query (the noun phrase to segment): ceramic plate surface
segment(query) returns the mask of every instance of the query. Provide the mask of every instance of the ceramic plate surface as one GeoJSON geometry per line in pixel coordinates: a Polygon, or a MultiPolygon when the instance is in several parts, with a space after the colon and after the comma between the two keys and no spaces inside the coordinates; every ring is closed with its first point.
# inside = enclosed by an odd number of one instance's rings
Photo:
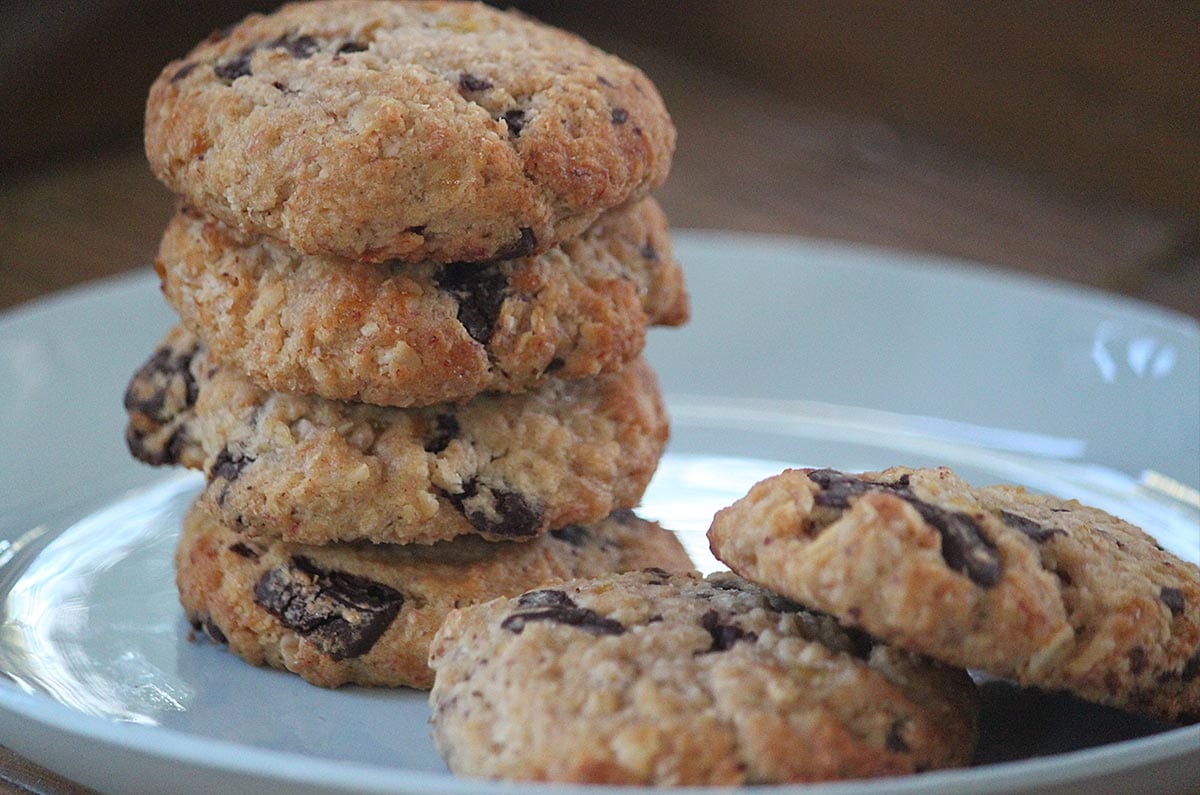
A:
{"type": "MultiPolygon", "coordinates": [[[[679,532],[701,569],[717,569],[702,538],[713,513],[785,466],[830,466],[847,470],[946,464],[974,483],[1009,482],[1093,504],[1141,525],[1182,558],[1200,561],[1200,331],[1195,321],[1154,307],[971,266],[837,244],[681,231],[677,241],[693,293],[694,321],[682,330],[653,330],[647,355],[660,374],[673,420],[672,443],[641,510],[679,532]]],[[[152,273],[146,271],[50,297],[0,317],[0,742],[77,781],[108,792],[269,792],[420,793],[585,792],[586,788],[517,786],[458,780],[447,773],[428,738],[425,693],[360,689],[320,690],[287,673],[252,668],[212,644],[191,641],[175,597],[171,556],[181,512],[202,484],[198,475],[141,466],[124,449],[121,398],[128,379],[173,321],[152,273]]],[[[755,788],[755,792],[819,793],[1190,792],[1200,780],[1200,727],[1172,728],[1070,699],[987,682],[979,756],[974,767],[901,779],[803,787],[755,788]]]]}

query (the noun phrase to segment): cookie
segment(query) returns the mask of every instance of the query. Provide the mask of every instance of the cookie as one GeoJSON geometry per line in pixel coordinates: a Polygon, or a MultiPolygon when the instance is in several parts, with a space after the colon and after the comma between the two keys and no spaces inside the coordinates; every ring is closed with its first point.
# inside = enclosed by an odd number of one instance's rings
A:
{"type": "Polygon", "coordinates": [[[766,784],[901,774],[969,763],[976,738],[977,698],[968,674],[876,642],[734,576],[644,571],[563,583],[451,612],[430,646],[430,664],[437,674],[430,696],[433,739],[453,772],[472,777],[613,784],[684,785],[766,784]]]}
{"type": "Polygon", "coordinates": [[[520,592],[554,580],[654,566],[674,570],[689,569],[692,565],[674,533],[623,510],[592,525],[561,528],[528,543],[490,543],[473,536],[431,545],[332,544],[316,546],[245,537],[196,504],[186,513],[176,553],[177,584],[185,614],[195,629],[255,665],[267,665],[296,673],[312,684],[330,688],[348,684],[429,688],[433,676],[427,664],[429,642],[445,615],[453,608],[520,592]]]}
{"type": "Polygon", "coordinates": [[[674,127],[655,87],[640,70],[578,38],[524,16],[469,2],[389,2],[365,0],[321,0],[286,5],[269,15],[255,15],[199,44],[185,57],[167,65],[150,89],[145,116],[145,148],[155,176],[194,206],[243,231],[268,234],[307,254],[325,253],[365,261],[447,262],[501,259],[544,251],[581,233],[604,211],[644,196],[666,179],[675,142],[674,127]]]}
{"type": "Polygon", "coordinates": [[[157,262],[164,293],[187,326],[202,338],[216,360],[246,372],[264,388],[317,394],[327,398],[403,406],[465,400],[483,391],[522,392],[553,376],[575,378],[613,371],[641,353],[648,324],[679,325],[688,317],[688,302],[681,269],[674,258],[665,217],[656,203],[649,199],[607,214],[583,235],[538,256],[490,263],[391,266],[305,255],[263,236],[249,238],[193,212],[179,212],[166,229],[157,262]]]}
{"type": "Polygon", "coordinates": [[[717,514],[708,533],[713,554],[743,576],[886,640],[955,665],[981,669],[1024,685],[1074,693],[1082,698],[1176,722],[1200,721],[1200,569],[1166,552],[1144,531],[1095,508],[1010,487],[973,488],[946,469],[895,469],[852,476],[832,470],[789,470],[755,485],[746,497],[717,514]]]}
{"type": "Polygon", "coordinates": [[[616,509],[636,507],[656,468],[668,438],[668,423],[654,374],[640,358],[618,372],[591,379],[553,380],[533,391],[516,395],[483,395],[470,403],[403,409],[325,400],[314,396],[264,391],[236,370],[212,365],[204,348],[188,332],[176,328],[136,376],[130,390],[152,404],[153,385],[191,378],[195,402],[179,408],[168,395],[158,402],[180,410],[164,420],[135,408],[129,420],[130,450],[146,462],[199,464],[209,478],[201,499],[208,509],[245,533],[314,544],[362,539],[379,542],[426,543],[475,532],[493,540],[527,539],[557,527],[597,521],[616,509]],[[162,361],[170,368],[164,375],[154,368],[162,361]],[[186,359],[188,376],[177,375],[186,359]]]}

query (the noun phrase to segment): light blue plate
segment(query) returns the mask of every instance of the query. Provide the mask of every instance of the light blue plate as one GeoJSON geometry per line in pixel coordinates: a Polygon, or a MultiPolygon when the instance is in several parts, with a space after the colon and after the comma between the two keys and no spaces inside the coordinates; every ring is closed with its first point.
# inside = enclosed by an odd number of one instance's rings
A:
{"type": "MultiPolygon", "coordinates": [[[[674,424],[671,446],[641,510],[678,531],[702,570],[717,568],[702,537],[714,511],[742,495],[751,484],[792,464],[852,469],[948,464],[973,483],[1011,482],[1093,504],[1143,526],[1180,557],[1200,562],[1200,329],[1195,321],[1146,305],[961,264],[839,245],[713,233],[679,232],[677,242],[694,300],[694,321],[682,330],[653,330],[647,355],[661,376],[674,424]]],[[[189,642],[174,592],[171,554],[181,511],[200,486],[199,476],[141,466],[123,448],[125,383],[173,321],[150,272],[141,273],[61,294],[0,317],[0,675],[0,742],[88,786],[116,793],[313,792],[376,793],[582,792],[585,788],[510,786],[460,780],[447,774],[427,735],[425,694],[410,691],[320,690],[289,674],[249,667],[214,645],[189,642]]],[[[1200,780],[1200,727],[1172,729],[1061,696],[1024,692],[995,681],[984,686],[983,738],[977,767],[894,780],[754,790],[795,793],[1191,792],[1200,780]]]]}

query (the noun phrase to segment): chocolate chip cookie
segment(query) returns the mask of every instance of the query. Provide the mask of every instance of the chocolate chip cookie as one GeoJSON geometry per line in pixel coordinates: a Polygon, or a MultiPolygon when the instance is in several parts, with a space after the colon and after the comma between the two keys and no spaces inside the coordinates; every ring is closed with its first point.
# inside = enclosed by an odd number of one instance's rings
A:
{"type": "Polygon", "coordinates": [[[177,583],[185,614],[195,629],[252,663],[290,670],[316,686],[333,687],[348,683],[429,688],[433,677],[427,663],[429,641],[450,609],[517,593],[550,581],[654,566],[675,570],[688,570],[692,564],[673,533],[623,510],[592,525],[561,528],[528,543],[490,543],[472,536],[431,545],[330,544],[317,546],[245,537],[196,504],[186,513],[176,555],[177,583]]]}
{"type": "Polygon", "coordinates": [[[437,674],[430,698],[434,741],[453,773],[505,779],[653,785],[731,785],[794,782],[900,774],[968,763],[974,750],[977,714],[976,693],[967,674],[872,640],[727,573],[708,577],[652,570],[563,583],[451,612],[430,646],[430,664],[437,674]]]}
{"type": "Polygon", "coordinates": [[[192,205],[243,231],[268,234],[307,254],[325,253],[365,261],[449,262],[500,259],[540,252],[579,234],[604,211],[644,196],[667,177],[676,132],[654,86],[638,69],[572,36],[524,16],[469,2],[385,2],[381,0],[321,0],[286,5],[269,15],[254,15],[198,44],[188,55],[167,65],[150,90],[145,117],[145,149],[155,175],[192,205]]]}
{"type": "Polygon", "coordinates": [[[534,387],[548,377],[575,378],[613,371],[641,353],[648,324],[681,325],[688,317],[688,303],[681,270],[674,257],[666,220],[655,201],[648,199],[607,214],[583,234],[541,255],[484,264],[384,265],[302,254],[265,236],[248,237],[194,212],[179,212],[165,231],[157,262],[164,293],[189,328],[202,338],[215,360],[244,371],[266,389],[314,393],[326,398],[403,406],[466,400],[483,391],[515,392],[534,387]]]}
{"type": "Polygon", "coordinates": [[[886,640],[955,665],[982,669],[1025,685],[1070,692],[1090,700],[1178,722],[1200,721],[1200,569],[1166,552],[1144,531],[1098,509],[1008,486],[973,488],[946,469],[897,469],[854,475],[828,470],[788,470],[753,487],[746,497],[717,514],[708,533],[713,553],[741,575],[886,640]]]}
{"type": "Polygon", "coordinates": [[[179,463],[203,469],[209,480],[201,498],[211,512],[244,532],[312,544],[363,539],[379,542],[428,543],[474,532],[493,540],[526,539],[562,526],[597,521],[616,509],[636,506],[657,466],[668,437],[668,423],[653,372],[639,359],[617,372],[592,379],[552,380],[533,391],[516,395],[483,395],[469,403],[403,409],[325,400],[314,396],[264,391],[236,370],[212,364],[203,346],[189,333],[178,328],[170,334],[130,384],[128,439],[132,453],[150,463],[179,463]]]}

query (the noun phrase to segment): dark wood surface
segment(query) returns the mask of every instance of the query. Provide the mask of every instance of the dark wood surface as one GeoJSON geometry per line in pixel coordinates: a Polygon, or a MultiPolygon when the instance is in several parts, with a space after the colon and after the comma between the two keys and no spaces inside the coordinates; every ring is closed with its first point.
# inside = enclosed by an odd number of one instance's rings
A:
{"type": "MultiPolygon", "coordinates": [[[[525,3],[639,64],[658,84],[680,129],[675,168],[660,197],[675,227],[714,228],[847,241],[964,260],[1114,292],[1200,317],[1200,104],[1200,39],[1194,7],[1178,3],[1107,4],[1108,17],[1090,10],[1092,4],[1066,4],[1083,14],[1071,17],[1056,4],[1007,4],[1030,13],[1016,16],[968,4],[818,4],[807,18],[778,13],[788,5],[717,2],[705,7],[670,2],[604,14],[595,2],[552,8],[550,3],[525,3]]],[[[89,137],[63,97],[46,98],[0,153],[0,239],[0,310],[66,287],[150,264],[173,200],[149,175],[130,113],[140,105],[147,70],[130,67],[139,97],[92,103],[95,126],[89,137]]],[[[0,748],[0,793],[75,793],[80,789],[0,748]]],[[[23,49],[5,47],[0,78],[7,93],[23,49]]],[[[89,75],[88,91],[99,91],[85,54],[77,51],[68,67],[89,75]]],[[[207,13],[228,20],[236,3],[207,3],[207,13]]],[[[59,85],[62,75],[41,78],[42,95],[59,85]]],[[[96,35],[71,27],[76,40],[96,35]]],[[[34,103],[38,90],[21,94],[34,103]]]]}

